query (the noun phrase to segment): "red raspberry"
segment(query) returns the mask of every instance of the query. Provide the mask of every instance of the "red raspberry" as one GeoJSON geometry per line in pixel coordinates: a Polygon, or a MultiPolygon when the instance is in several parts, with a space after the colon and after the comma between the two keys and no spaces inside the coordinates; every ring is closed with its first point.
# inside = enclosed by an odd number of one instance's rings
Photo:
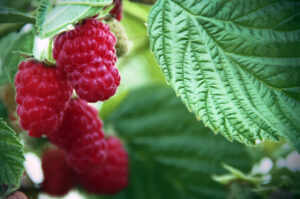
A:
{"type": "Polygon", "coordinates": [[[51,148],[53,149],[49,149],[45,152],[44,153],[42,157],[42,167],[44,175],[44,180],[42,184],[42,190],[50,195],[61,196],[66,194],[73,187],[75,182],[74,175],[74,171],[67,165],[66,158],[66,154],[61,150],[51,148]]]}
{"type": "Polygon", "coordinates": [[[96,130],[95,132],[87,134],[82,135],[82,137],[81,137],[75,141],[74,145],[67,155],[67,161],[69,165],[77,171],[80,172],[84,172],[89,170],[96,166],[97,164],[102,163],[103,163],[107,156],[107,154],[106,149],[107,145],[104,138],[103,140],[103,136],[102,132],[100,135],[96,130]]]}
{"type": "Polygon", "coordinates": [[[87,102],[81,99],[72,99],[65,113],[63,121],[59,128],[48,136],[50,142],[67,151],[67,161],[71,167],[80,172],[86,171],[91,168],[98,163],[102,163],[106,158],[106,148],[107,146],[102,129],[102,123],[98,115],[97,110],[87,104],[87,102]]]}
{"type": "Polygon", "coordinates": [[[22,128],[29,131],[29,135],[39,137],[43,134],[48,134],[57,128],[63,120],[63,112],[67,105],[72,94],[72,89],[69,83],[68,83],[64,74],[59,68],[47,67],[41,63],[36,61],[22,61],[19,66],[19,70],[15,78],[15,83],[17,95],[16,94],[17,109],[17,113],[20,117],[20,121],[22,128]]]}
{"type": "Polygon", "coordinates": [[[101,194],[114,194],[122,190],[127,187],[128,183],[128,173],[129,175],[128,166],[128,157],[126,152],[118,138],[112,137],[107,139],[108,147],[108,153],[106,162],[103,164],[98,164],[98,166],[86,173],[77,174],[78,180],[81,185],[88,191],[92,193],[101,194]]]}
{"type": "Polygon", "coordinates": [[[121,21],[122,17],[122,0],[115,0],[113,1],[114,7],[110,12],[111,15],[115,17],[114,18],[118,20],[119,21],[121,21]]]}
{"type": "Polygon", "coordinates": [[[84,21],[82,25],[77,25],[75,29],[61,34],[55,39],[53,52],[53,56],[59,67],[63,68],[66,73],[68,78],[79,97],[90,102],[103,101],[111,97],[115,92],[120,83],[120,76],[118,70],[115,66],[116,62],[116,53],[114,48],[116,41],[115,36],[111,33],[108,25],[91,18],[84,21]]]}

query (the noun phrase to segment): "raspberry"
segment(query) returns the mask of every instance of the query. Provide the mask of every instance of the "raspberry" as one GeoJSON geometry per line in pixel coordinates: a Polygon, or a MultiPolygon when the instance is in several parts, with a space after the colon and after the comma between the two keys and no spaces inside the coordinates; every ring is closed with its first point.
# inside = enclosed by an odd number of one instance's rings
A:
{"type": "Polygon", "coordinates": [[[122,0],[115,0],[113,1],[114,7],[110,12],[111,15],[119,21],[121,21],[122,17],[122,0]]]}
{"type": "Polygon", "coordinates": [[[63,149],[67,152],[67,160],[68,164],[78,172],[82,172],[87,170],[91,168],[98,163],[102,163],[106,158],[106,142],[104,138],[104,134],[102,130],[102,123],[98,115],[97,110],[87,104],[87,102],[81,99],[72,99],[69,104],[68,108],[66,109],[63,121],[59,128],[48,136],[49,140],[54,144],[63,149]]]}
{"type": "Polygon", "coordinates": [[[116,50],[116,53],[118,57],[121,57],[125,55],[128,51],[128,40],[126,32],[124,28],[120,22],[113,18],[109,18],[106,22],[109,26],[111,30],[111,31],[115,36],[117,41],[115,46],[116,50]]]}
{"type": "Polygon", "coordinates": [[[42,157],[42,167],[44,175],[44,180],[42,184],[42,190],[50,195],[61,196],[66,194],[73,187],[75,182],[74,175],[74,171],[67,165],[66,158],[66,154],[61,150],[52,148],[45,151],[42,157]]]}
{"type": "Polygon", "coordinates": [[[116,55],[114,46],[116,42],[115,36],[111,33],[108,25],[91,18],[84,21],[82,25],[77,25],[75,29],[61,34],[55,39],[53,52],[53,56],[59,67],[63,68],[66,73],[68,78],[79,97],[90,102],[103,101],[113,96],[120,83],[120,77],[118,69],[115,67],[116,61],[116,55]]]}
{"type": "Polygon", "coordinates": [[[78,181],[86,190],[92,193],[101,194],[114,194],[122,190],[127,187],[128,183],[128,173],[129,175],[128,166],[128,158],[127,153],[118,139],[114,137],[107,138],[108,150],[107,159],[104,164],[99,164],[93,169],[86,173],[77,174],[78,181]]]}
{"type": "Polygon", "coordinates": [[[77,171],[80,172],[84,172],[89,170],[99,163],[102,163],[106,158],[106,148],[107,146],[105,141],[103,138],[103,134],[99,134],[99,133],[95,131],[95,132],[88,134],[83,135],[81,138],[76,140],[73,147],[68,154],[67,159],[68,164],[77,171]]]}
{"type": "Polygon", "coordinates": [[[72,89],[69,83],[68,83],[64,74],[59,68],[47,67],[41,63],[36,61],[22,61],[19,66],[19,70],[15,78],[15,83],[17,95],[16,94],[17,112],[20,118],[20,123],[23,129],[29,130],[29,135],[39,137],[43,134],[48,134],[57,128],[63,120],[63,112],[67,105],[72,93],[72,89]]]}

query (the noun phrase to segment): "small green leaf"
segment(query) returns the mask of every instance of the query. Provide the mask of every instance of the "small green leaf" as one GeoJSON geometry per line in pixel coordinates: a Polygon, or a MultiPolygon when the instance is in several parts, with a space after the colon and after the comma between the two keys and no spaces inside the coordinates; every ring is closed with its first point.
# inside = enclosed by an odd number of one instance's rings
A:
{"type": "Polygon", "coordinates": [[[21,176],[23,175],[24,168],[23,164],[25,159],[23,152],[23,147],[19,140],[16,136],[13,130],[7,126],[7,124],[0,119],[0,176],[0,198],[8,194],[19,187],[20,183],[21,176]]]}
{"type": "Polygon", "coordinates": [[[99,6],[95,7],[87,5],[72,5],[69,4],[65,5],[58,5],[51,10],[51,11],[47,13],[45,18],[42,22],[42,19],[38,19],[39,24],[37,24],[38,26],[39,33],[41,38],[50,37],[54,36],[55,35],[64,30],[67,26],[71,24],[75,24],[80,20],[93,16],[100,13],[103,9],[104,7],[99,6]]]}
{"type": "Polygon", "coordinates": [[[210,199],[225,198],[225,187],[212,180],[211,175],[227,173],[222,166],[222,162],[231,165],[245,172],[249,171],[252,163],[245,146],[236,142],[231,143],[219,135],[215,135],[201,123],[196,120],[193,114],[189,113],[179,99],[175,96],[173,91],[169,88],[161,86],[152,86],[129,91],[128,95],[119,107],[109,116],[105,122],[108,126],[112,126],[127,145],[131,157],[130,162],[131,167],[130,184],[128,188],[123,192],[119,194],[116,198],[136,199],[161,199],[170,198],[175,199],[180,198],[201,198],[210,199]]]}
{"type": "Polygon", "coordinates": [[[112,4],[113,1],[111,0],[58,0],[56,4],[59,5],[71,4],[76,5],[76,4],[78,5],[82,5],[99,6],[106,6],[112,4]]]}
{"type": "Polygon", "coordinates": [[[278,140],[280,135],[292,142],[300,151],[300,42],[300,17],[300,5],[298,1],[275,0],[248,1],[242,0],[200,0],[191,0],[187,1],[177,0],[158,0],[150,12],[148,30],[151,48],[168,82],[180,97],[189,110],[195,113],[198,119],[202,119],[205,124],[215,132],[219,132],[230,140],[235,140],[253,146],[257,140],[278,140]]]}
{"type": "Polygon", "coordinates": [[[26,27],[18,33],[14,32],[13,32],[4,37],[0,40],[0,48],[2,53],[0,55],[0,73],[6,75],[8,80],[13,84],[14,80],[14,76],[17,71],[18,65],[21,60],[23,60],[23,57],[13,52],[18,51],[23,53],[32,54],[34,35],[34,34],[31,27],[28,31],[28,26],[26,27]]]}
{"type": "Polygon", "coordinates": [[[0,7],[0,23],[35,23],[35,18],[31,15],[24,13],[14,9],[1,6],[0,7]]]}

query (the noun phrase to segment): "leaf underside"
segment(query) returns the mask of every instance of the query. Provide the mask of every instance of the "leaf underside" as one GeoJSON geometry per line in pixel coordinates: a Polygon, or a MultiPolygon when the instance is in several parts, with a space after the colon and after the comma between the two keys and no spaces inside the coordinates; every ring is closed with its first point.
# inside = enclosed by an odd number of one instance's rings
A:
{"type": "Polygon", "coordinates": [[[190,111],[193,111],[198,119],[202,119],[205,124],[215,132],[219,132],[230,140],[235,140],[250,145],[254,145],[256,140],[277,140],[280,135],[290,140],[300,151],[300,2],[291,0],[257,0],[253,1],[235,0],[230,1],[224,0],[211,1],[207,0],[200,1],[196,0],[185,1],[175,0],[158,0],[150,12],[148,30],[151,48],[167,80],[190,111]]]}
{"type": "Polygon", "coordinates": [[[37,17],[37,29],[41,38],[52,37],[66,29],[68,25],[73,25],[83,19],[94,16],[100,13],[106,5],[112,4],[112,0],[96,0],[92,1],[80,0],[60,0],[56,6],[51,10],[47,1],[41,3],[37,17]]]}
{"type": "Polygon", "coordinates": [[[137,90],[131,91],[119,107],[106,119],[105,124],[112,125],[118,134],[124,141],[127,145],[131,157],[130,161],[131,169],[130,184],[128,188],[118,196],[112,198],[148,199],[173,198],[171,199],[184,198],[194,199],[203,198],[210,199],[225,198],[225,191],[224,187],[213,181],[210,175],[217,174],[226,173],[222,166],[222,163],[232,165],[244,171],[249,171],[252,163],[248,154],[245,146],[237,142],[231,143],[219,135],[215,135],[201,123],[197,121],[193,114],[189,113],[181,102],[170,88],[158,86],[144,87],[137,90]]]}

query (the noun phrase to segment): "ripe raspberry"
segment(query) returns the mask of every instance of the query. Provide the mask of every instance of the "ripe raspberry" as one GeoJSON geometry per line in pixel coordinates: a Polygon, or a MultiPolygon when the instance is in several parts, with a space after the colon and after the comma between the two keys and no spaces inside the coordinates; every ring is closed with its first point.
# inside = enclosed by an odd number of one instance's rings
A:
{"type": "Polygon", "coordinates": [[[124,28],[120,22],[113,18],[109,18],[106,22],[109,26],[111,30],[111,31],[115,36],[117,41],[115,46],[116,50],[116,53],[118,57],[121,57],[125,55],[128,51],[128,38],[126,32],[124,28]]]}
{"type": "Polygon", "coordinates": [[[23,129],[29,130],[29,135],[39,137],[43,134],[48,134],[59,126],[62,121],[63,116],[63,112],[67,105],[72,94],[72,89],[69,83],[68,83],[64,74],[59,68],[45,67],[42,63],[35,61],[22,61],[19,66],[19,70],[15,78],[15,83],[17,95],[16,94],[17,112],[20,118],[20,123],[23,129]]]}
{"type": "Polygon", "coordinates": [[[114,7],[110,12],[111,15],[119,21],[121,21],[122,17],[122,0],[114,0],[113,3],[114,7]]]}
{"type": "Polygon", "coordinates": [[[44,180],[42,184],[42,190],[48,194],[50,195],[61,196],[66,194],[73,187],[75,182],[74,177],[74,172],[67,164],[66,159],[66,155],[63,150],[55,149],[49,149],[43,154],[42,159],[42,167],[44,175],[44,180]]]}
{"type": "Polygon", "coordinates": [[[114,194],[122,190],[127,187],[128,183],[128,173],[129,175],[128,166],[128,157],[126,152],[118,138],[112,137],[107,139],[108,147],[108,153],[106,162],[103,164],[99,164],[93,169],[86,173],[77,174],[78,180],[81,185],[88,191],[92,193],[101,194],[114,194]]]}
{"type": "Polygon", "coordinates": [[[116,62],[116,55],[114,46],[116,42],[115,36],[111,33],[108,25],[91,18],[84,21],[82,25],[77,25],[74,30],[63,33],[56,38],[54,43],[53,56],[59,67],[63,68],[66,73],[68,78],[79,97],[90,102],[103,101],[111,97],[115,92],[120,83],[120,76],[118,70],[115,66],[116,62]]]}
{"type": "Polygon", "coordinates": [[[95,164],[104,162],[106,158],[106,148],[107,146],[102,129],[102,123],[98,115],[97,110],[87,104],[87,102],[81,99],[72,99],[70,102],[68,107],[65,112],[63,121],[59,128],[48,136],[49,140],[54,144],[63,149],[67,151],[67,161],[69,165],[77,171],[80,172],[86,171],[92,168],[95,164]]]}
{"type": "Polygon", "coordinates": [[[100,163],[103,163],[107,156],[107,154],[106,149],[107,145],[104,138],[103,140],[103,133],[99,134],[99,133],[95,131],[95,132],[89,134],[85,134],[80,138],[75,141],[74,146],[69,152],[67,156],[67,161],[69,165],[77,171],[80,172],[85,172],[91,169],[96,165],[100,163]]]}

